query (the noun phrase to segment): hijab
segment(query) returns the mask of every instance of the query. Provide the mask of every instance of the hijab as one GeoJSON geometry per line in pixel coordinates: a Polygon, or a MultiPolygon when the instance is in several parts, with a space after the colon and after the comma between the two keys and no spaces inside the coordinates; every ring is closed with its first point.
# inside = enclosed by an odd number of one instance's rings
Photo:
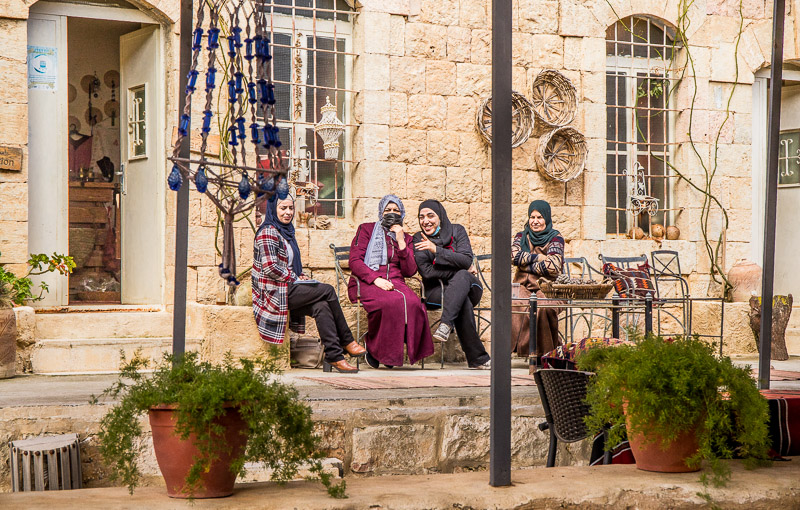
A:
{"type": "Polygon", "coordinates": [[[429,235],[424,234],[429,240],[438,246],[443,247],[447,247],[451,245],[453,240],[453,227],[442,204],[436,200],[430,199],[422,202],[419,207],[420,212],[425,208],[432,210],[439,218],[440,222],[439,226],[434,234],[429,235]]]}
{"type": "MultiPolygon", "coordinates": [[[[365,258],[365,263],[371,270],[377,270],[379,267],[388,263],[386,240],[387,229],[384,228],[381,223],[383,219],[384,211],[389,203],[393,203],[397,205],[400,210],[401,223],[405,217],[405,209],[401,199],[392,193],[383,197],[379,203],[378,208],[378,220],[375,224],[370,240],[367,247],[365,258]]],[[[394,232],[388,232],[389,236],[395,237],[394,232]]]]}
{"type": "Polygon", "coordinates": [[[543,246],[550,242],[553,238],[560,235],[560,232],[553,228],[551,216],[551,208],[549,203],[543,200],[535,200],[530,203],[528,210],[528,217],[525,222],[523,233],[523,237],[527,239],[527,242],[521,242],[521,251],[529,253],[535,247],[543,246]],[[546,224],[544,230],[535,233],[530,227],[529,218],[533,211],[539,212],[545,221],[546,224]]]}
{"type": "Polygon", "coordinates": [[[296,276],[302,274],[302,263],[300,255],[300,251],[295,236],[295,228],[292,222],[286,223],[281,222],[277,214],[277,206],[279,202],[288,199],[294,202],[294,198],[290,195],[286,198],[282,200],[278,198],[275,192],[267,202],[265,215],[264,219],[257,232],[256,235],[265,227],[270,225],[277,229],[279,233],[289,246],[293,252],[292,263],[292,269],[296,276]]]}

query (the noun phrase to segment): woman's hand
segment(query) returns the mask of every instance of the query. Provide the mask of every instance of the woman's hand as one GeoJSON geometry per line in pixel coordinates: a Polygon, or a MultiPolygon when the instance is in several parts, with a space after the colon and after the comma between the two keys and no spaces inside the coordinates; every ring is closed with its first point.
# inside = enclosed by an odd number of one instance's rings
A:
{"type": "Polygon", "coordinates": [[[405,233],[401,224],[395,224],[389,229],[396,234],[396,239],[398,246],[400,250],[405,250],[406,246],[405,237],[405,233]]]}
{"type": "Polygon", "coordinates": [[[373,283],[381,289],[387,291],[392,291],[394,288],[392,282],[383,278],[377,278],[373,283]]]}
{"type": "Polygon", "coordinates": [[[304,274],[302,274],[297,277],[298,280],[309,280],[311,279],[308,275],[304,274]]]}
{"type": "Polygon", "coordinates": [[[436,253],[436,245],[426,237],[424,233],[421,233],[423,240],[415,244],[415,249],[421,251],[425,250],[429,251],[435,255],[436,253]]]}
{"type": "Polygon", "coordinates": [[[477,268],[476,268],[474,263],[469,267],[468,272],[474,276],[478,277],[478,273],[477,268]]]}

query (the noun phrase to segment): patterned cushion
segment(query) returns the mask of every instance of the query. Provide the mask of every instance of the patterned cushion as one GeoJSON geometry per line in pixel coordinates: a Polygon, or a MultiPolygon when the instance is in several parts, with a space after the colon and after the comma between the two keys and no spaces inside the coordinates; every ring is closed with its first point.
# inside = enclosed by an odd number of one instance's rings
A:
{"type": "Polygon", "coordinates": [[[570,342],[559,346],[555,349],[542,355],[541,359],[544,368],[571,369],[577,368],[574,360],[577,354],[582,351],[597,346],[602,346],[633,345],[633,342],[616,338],[598,337],[588,337],[576,342],[570,342]]]}
{"type": "Polygon", "coordinates": [[[656,297],[656,290],[650,278],[649,265],[646,261],[644,264],[640,265],[635,269],[626,269],[620,268],[611,263],[604,264],[603,269],[603,273],[613,281],[615,292],[621,298],[646,298],[648,295],[654,298],[656,297]]]}

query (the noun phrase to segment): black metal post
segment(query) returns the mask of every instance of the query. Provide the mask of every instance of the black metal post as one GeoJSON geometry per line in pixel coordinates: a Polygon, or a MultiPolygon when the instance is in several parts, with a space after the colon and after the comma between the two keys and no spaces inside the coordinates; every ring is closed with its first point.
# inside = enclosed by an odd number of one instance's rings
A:
{"type": "Polygon", "coordinates": [[[532,293],[529,299],[529,371],[532,376],[533,372],[533,369],[539,365],[537,356],[538,350],[537,346],[538,342],[537,317],[538,313],[538,297],[536,293],[532,293]]]}
{"type": "Polygon", "coordinates": [[[512,34],[512,17],[511,0],[492,0],[492,227],[492,322],[491,347],[492,363],[490,397],[490,486],[506,486],[511,484],[511,364],[510,360],[511,312],[511,94],[512,69],[511,60],[512,34]]]}
{"type": "MultiPolygon", "coordinates": [[[[177,192],[175,221],[176,222],[173,317],[173,355],[182,356],[185,350],[188,242],[189,194],[190,184],[185,182],[177,192]]],[[[179,88],[178,119],[182,113],[186,104],[185,90],[191,63],[191,42],[193,19],[193,0],[181,0],[179,51],[179,88]]],[[[190,159],[190,136],[185,136],[182,141],[179,157],[186,159],[190,159]]]]}
{"type": "Polygon", "coordinates": [[[652,333],[653,329],[653,300],[652,295],[647,295],[645,299],[645,333],[652,333]]]}
{"type": "Polygon", "coordinates": [[[773,29],[768,114],[766,190],[764,229],[762,288],[762,306],[761,313],[758,386],[762,389],[769,389],[770,383],[771,334],[773,307],[774,252],[775,248],[779,142],[782,76],[785,0],[774,0],[773,29]]]}
{"type": "Polygon", "coordinates": [[[612,338],[620,338],[620,312],[619,307],[620,303],[618,299],[614,298],[612,301],[612,338]]]}

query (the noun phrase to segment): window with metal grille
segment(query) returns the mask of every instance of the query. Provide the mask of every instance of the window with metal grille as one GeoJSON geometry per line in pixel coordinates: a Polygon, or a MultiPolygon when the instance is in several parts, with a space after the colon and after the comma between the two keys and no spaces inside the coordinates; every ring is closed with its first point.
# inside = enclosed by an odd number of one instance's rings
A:
{"type": "Polygon", "coordinates": [[[264,10],[271,28],[273,79],[275,84],[276,112],[282,145],[281,149],[287,151],[294,181],[309,182],[318,187],[317,200],[299,199],[297,210],[343,218],[347,212],[345,205],[347,176],[351,165],[349,142],[351,129],[349,105],[354,91],[350,89],[352,62],[352,22],[356,12],[343,0],[254,0],[257,7],[264,10]],[[345,132],[339,140],[339,153],[335,160],[325,160],[322,140],[315,134],[314,127],[321,117],[320,108],[328,101],[337,107],[337,116],[345,125],[345,132]]]}
{"type": "Polygon", "coordinates": [[[608,234],[621,235],[637,226],[648,232],[651,224],[669,225],[673,219],[672,178],[676,175],[670,171],[674,141],[674,114],[672,93],[675,80],[672,70],[674,29],[654,19],[643,16],[631,16],[618,21],[607,29],[606,45],[607,57],[606,85],[607,89],[607,180],[606,222],[608,234]],[[654,216],[641,208],[642,204],[649,204],[654,216]]]}

